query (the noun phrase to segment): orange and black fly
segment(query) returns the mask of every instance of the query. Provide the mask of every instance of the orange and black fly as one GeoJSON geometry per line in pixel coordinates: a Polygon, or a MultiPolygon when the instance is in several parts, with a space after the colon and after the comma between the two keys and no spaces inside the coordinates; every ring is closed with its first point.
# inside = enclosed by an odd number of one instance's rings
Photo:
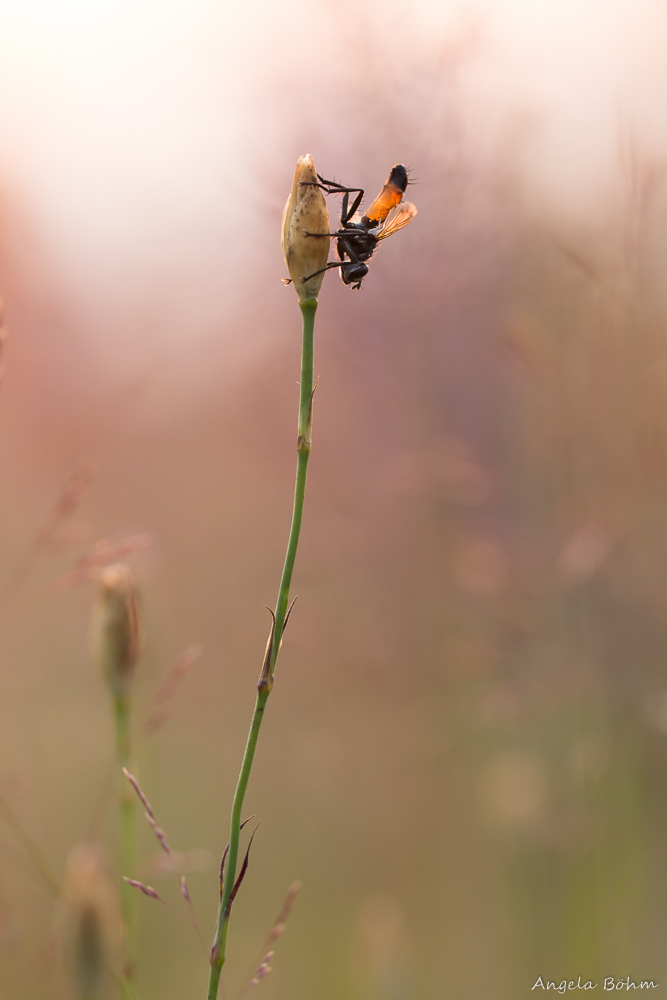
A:
{"type": "MultiPolygon", "coordinates": [[[[344,283],[358,290],[369,269],[367,262],[372,258],[380,242],[406,226],[418,214],[415,206],[402,200],[408,184],[408,172],[404,164],[396,164],[392,169],[380,193],[362,217],[358,212],[365,190],[346,187],[318,176],[321,188],[327,193],[343,193],[340,230],[327,235],[335,238],[338,261],[330,262],[316,274],[340,267],[340,274],[344,283]],[[350,206],[349,202],[351,194],[357,195],[350,206]]],[[[305,276],[304,281],[315,276],[305,276]]],[[[320,234],[308,234],[314,237],[320,234]]]]}

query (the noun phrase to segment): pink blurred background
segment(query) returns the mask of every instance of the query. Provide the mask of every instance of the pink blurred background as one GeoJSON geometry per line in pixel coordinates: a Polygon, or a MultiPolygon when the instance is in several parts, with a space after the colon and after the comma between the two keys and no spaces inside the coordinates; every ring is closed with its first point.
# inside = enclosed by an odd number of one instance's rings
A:
{"type": "MultiPolygon", "coordinates": [[[[95,541],[148,533],[153,544],[130,557],[141,583],[148,646],[137,679],[137,727],[160,681],[192,641],[205,651],[174,697],[167,726],[137,745],[136,769],[173,846],[196,853],[189,885],[206,940],[211,936],[217,897],[217,869],[286,542],[293,486],[300,320],[294,293],[281,285],[280,218],[298,156],[310,151],[321,174],[376,192],[395,161],[412,167],[417,220],[380,249],[360,294],[326,277],[317,321],[315,427],[305,522],[293,589],[300,596],[283,649],[246,805],[262,822],[231,930],[227,996],[234,1000],[293,879],[305,884],[262,990],[266,1000],[528,997],[535,979],[665,978],[667,653],[667,345],[665,338],[666,13],[660,3],[598,3],[354,4],[88,4],[63,1],[0,8],[0,281],[9,328],[0,398],[0,541],[0,791],[59,873],[73,846],[88,837],[113,754],[107,697],[88,652],[92,583],[54,591],[52,585],[95,541]],[[35,553],[35,539],[69,478],[86,462],[92,485],[53,551],[35,553]]],[[[6,824],[0,828],[0,980],[7,998],[77,997],[60,953],[62,917],[6,824]]],[[[139,899],[141,998],[204,997],[207,967],[196,937],[180,915],[139,899]]],[[[151,831],[140,827],[139,877],[158,885],[151,831]]],[[[117,833],[111,805],[94,831],[114,870],[117,833]]],[[[164,879],[159,890],[177,907],[178,886],[164,879]]]]}

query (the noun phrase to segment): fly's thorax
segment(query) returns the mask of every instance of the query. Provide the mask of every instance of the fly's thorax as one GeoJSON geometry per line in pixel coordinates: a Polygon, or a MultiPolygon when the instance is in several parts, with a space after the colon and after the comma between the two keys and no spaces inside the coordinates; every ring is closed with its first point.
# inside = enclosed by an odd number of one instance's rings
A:
{"type": "Polygon", "coordinates": [[[377,238],[364,227],[359,226],[359,230],[338,238],[338,246],[339,255],[343,252],[350,256],[355,256],[368,259],[374,252],[377,246],[377,238]]]}

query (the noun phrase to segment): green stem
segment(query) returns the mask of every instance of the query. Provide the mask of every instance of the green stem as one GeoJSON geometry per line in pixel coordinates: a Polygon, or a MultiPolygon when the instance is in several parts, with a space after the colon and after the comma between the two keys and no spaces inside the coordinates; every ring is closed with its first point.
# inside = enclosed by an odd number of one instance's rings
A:
{"type": "Polygon", "coordinates": [[[302,521],[308,463],[311,447],[312,401],[314,389],[314,369],[313,336],[317,299],[308,299],[300,303],[303,319],[303,330],[297,450],[297,467],[292,521],[275,613],[275,626],[270,637],[243,759],[232,805],[228,854],[213,944],[211,949],[208,1000],[216,1000],[222,968],[226,955],[226,944],[229,921],[228,903],[236,878],[242,810],[264,712],[273,683],[273,678],[287,615],[291,581],[297,552],[302,521]]]}
{"type": "Polygon", "coordinates": [[[108,970],[116,983],[124,1000],[139,1000],[139,996],[132,982],[126,978],[124,974],[116,972],[111,966],[107,965],[108,970]]]}
{"type": "MultiPolygon", "coordinates": [[[[135,801],[134,796],[127,782],[123,781],[120,792],[120,802],[121,848],[120,852],[121,876],[133,877],[135,858],[135,801]]],[[[114,705],[116,752],[119,769],[130,767],[130,700],[128,694],[117,694],[114,698],[114,705]]],[[[132,978],[134,972],[135,924],[135,890],[125,882],[121,880],[121,904],[125,935],[125,957],[126,965],[125,974],[127,978],[132,978]]]]}

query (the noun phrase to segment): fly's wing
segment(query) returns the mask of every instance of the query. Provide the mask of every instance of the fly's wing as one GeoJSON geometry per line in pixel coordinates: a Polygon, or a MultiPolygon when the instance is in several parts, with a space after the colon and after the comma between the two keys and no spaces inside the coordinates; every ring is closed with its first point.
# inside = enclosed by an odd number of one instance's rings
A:
{"type": "Polygon", "coordinates": [[[381,230],[377,235],[377,240],[382,240],[392,235],[407,225],[417,215],[417,210],[415,206],[408,202],[402,202],[391,211],[388,215],[386,221],[381,230]]]}

